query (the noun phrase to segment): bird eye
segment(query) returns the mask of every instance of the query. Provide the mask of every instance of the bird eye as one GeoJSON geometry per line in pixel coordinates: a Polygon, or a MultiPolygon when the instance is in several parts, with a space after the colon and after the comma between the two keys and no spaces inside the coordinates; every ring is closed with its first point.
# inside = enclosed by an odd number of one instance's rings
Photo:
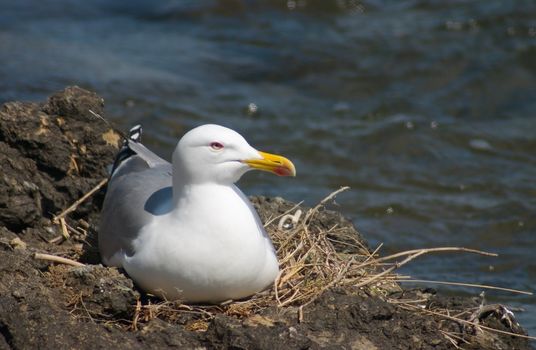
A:
{"type": "Polygon", "coordinates": [[[218,142],[212,142],[211,144],[210,142],[210,147],[214,150],[220,150],[224,148],[223,144],[222,144],[218,142]]]}

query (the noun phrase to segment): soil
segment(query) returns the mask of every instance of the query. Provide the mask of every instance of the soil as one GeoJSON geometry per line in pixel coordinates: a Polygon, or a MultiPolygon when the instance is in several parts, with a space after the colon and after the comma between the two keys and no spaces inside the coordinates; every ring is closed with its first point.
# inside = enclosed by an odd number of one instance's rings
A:
{"type": "MultiPolygon", "coordinates": [[[[105,107],[101,97],[75,86],[53,95],[45,103],[8,102],[0,110],[0,349],[55,349],[134,348],[297,349],[451,349],[455,347],[450,339],[463,338],[465,342],[455,340],[463,349],[530,349],[526,339],[477,330],[454,321],[402,307],[395,301],[420,300],[423,309],[448,309],[467,318],[479,307],[480,299],[444,297],[431,289],[394,291],[389,295],[371,295],[363,290],[331,288],[304,309],[301,321],[296,306],[280,308],[273,306],[254,314],[243,313],[203,312],[202,308],[163,304],[161,312],[147,305],[158,305],[159,301],[143,294],[122,270],[100,266],[95,233],[105,188],[97,192],[66,217],[69,237],[64,237],[61,225],[52,219],[108,176],[106,171],[121,143],[121,137],[108,124],[92,115],[89,110],[102,115],[105,107]],[[71,258],[87,265],[81,267],[71,267],[33,258],[36,251],[71,258]]],[[[282,213],[294,205],[280,198],[257,197],[252,199],[262,218],[266,219],[282,213]]],[[[316,219],[328,228],[336,224],[359,235],[352,224],[338,213],[326,210],[316,219]]],[[[524,334],[521,326],[509,325],[496,312],[488,312],[481,320],[483,325],[524,334]]]]}

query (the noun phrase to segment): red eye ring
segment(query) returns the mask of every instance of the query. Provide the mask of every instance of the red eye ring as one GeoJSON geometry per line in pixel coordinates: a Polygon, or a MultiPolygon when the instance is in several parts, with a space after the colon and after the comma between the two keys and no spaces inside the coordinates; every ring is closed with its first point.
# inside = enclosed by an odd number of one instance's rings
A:
{"type": "Polygon", "coordinates": [[[213,150],[220,150],[224,148],[223,144],[219,142],[212,142],[211,141],[210,146],[213,150]]]}

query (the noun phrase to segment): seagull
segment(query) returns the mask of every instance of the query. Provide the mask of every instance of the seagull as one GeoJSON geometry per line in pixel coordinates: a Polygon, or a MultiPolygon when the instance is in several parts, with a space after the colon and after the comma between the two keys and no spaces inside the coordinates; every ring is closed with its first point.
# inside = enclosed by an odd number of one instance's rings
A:
{"type": "Polygon", "coordinates": [[[251,203],[235,184],[249,170],[257,169],[281,176],[296,176],[294,164],[285,157],[256,150],[237,132],[223,126],[208,124],[190,130],[179,141],[172,155],[172,163],[167,162],[141,144],[141,126],[133,127],[114,163],[103,205],[98,236],[100,254],[105,265],[123,268],[142,290],[166,300],[179,300],[186,303],[214,303],[245,298],[265,289],[274,282],[279,272],[279,265],[273,245],[251,203]]]}

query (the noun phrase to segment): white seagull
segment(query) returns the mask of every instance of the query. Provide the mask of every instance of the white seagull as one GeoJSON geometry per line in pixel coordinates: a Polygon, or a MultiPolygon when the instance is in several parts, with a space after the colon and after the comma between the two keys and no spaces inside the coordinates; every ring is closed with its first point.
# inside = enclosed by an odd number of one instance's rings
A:
{"type": "Polygon", "coordinates": [[[254,208],[247,198],[234,184],[246,172],[253,169],[268,171],[281,176],[296,176],[295,168],[291,161],[281,156],[258,151],[249,145],[241,135],[230,129],[216,125],[204,125],[187,132],[177,144],[172,156],[172,163],[163,160],[140,143],[141,127],[134,127],[115,161],[103,206],[99,230],[99,247],[103,262],[110,266],[122,267],[141,289],[167,300],[179,300],[190,303],[203,302],[213,303],[247,297],[268,287],[275,279],[279,271],[278,261],[272,244],[254,208]]]}

